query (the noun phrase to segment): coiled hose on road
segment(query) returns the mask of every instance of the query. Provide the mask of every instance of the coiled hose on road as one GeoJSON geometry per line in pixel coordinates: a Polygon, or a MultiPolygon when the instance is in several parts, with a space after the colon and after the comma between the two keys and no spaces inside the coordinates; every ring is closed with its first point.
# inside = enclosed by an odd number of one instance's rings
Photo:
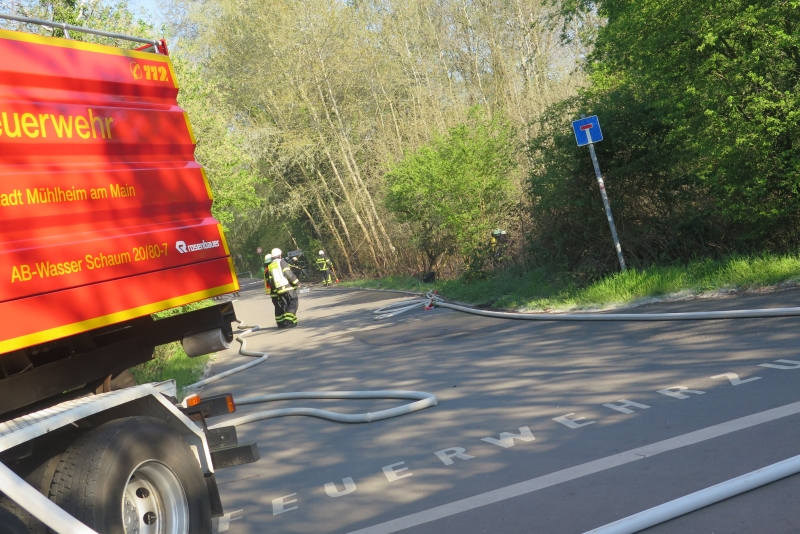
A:
{"type": "MultiPolygon", "coordinates": [[[[342,423],[368,423],[395,417],[424,409],[439,404],[435,395],[426,392],[395,390],[377,390],[375,391],[318,391],[286,393],[238,398],[234,398],[235,405],[247,405],[286,400],[307,399],[407,399],[416,401],[405,405],[373,412],[357,414],[346,414],[313,408],[291,408],[263,411],[249,414],[208,427],[212,429],[227,426],[237,426],[262,420],[287,416],[310,416],[342,423]]],[[[234,338],[240,345],[239,354],[259,358],[253,361],[200,381],[187,387],[186,390],[193,390],[231,375],[245,370],[266,361],[269,357],[265,352],[247,350],[246,335],[263,329],[259,326],[239,326],[245,330],[234,338]]]]}
{"type": "MultiPolygon", "coordinates": [[[[339,391],[303,392],[265,395],[235,399],[235,404],[244,405],[291,399],[408,399],[416,401],[405,405],[370,413],[356,414],[343,414],[325,410],[309,408],[293,408],[256,412],[208,427],[214,429],[225,426],[237,426],[261,420],[278,417],[298,415],[316,417],[342,423],[368,423],[399,416],[437,405],[438,401],[435,395],[424,392],[385,390],[382,391],[339,391]]],[[[96,534],[98,533],[78,521],[67,512],[50,501],[0,461],[0,485],[6,493],[13,494],[16,502],[21,503],[35,517],[48,518],[43,522],[58,532],[76,534],[96,534]]],[[[265,362],[269,356],[263,352],[247,350],[245,336],[262,329],[257,326],[239,326],[247,330],[234,337],[240,344],[240,354],[258,359],[205,379],[189,386],[184,390],[192,390],[217,381],[265,362]]]]}

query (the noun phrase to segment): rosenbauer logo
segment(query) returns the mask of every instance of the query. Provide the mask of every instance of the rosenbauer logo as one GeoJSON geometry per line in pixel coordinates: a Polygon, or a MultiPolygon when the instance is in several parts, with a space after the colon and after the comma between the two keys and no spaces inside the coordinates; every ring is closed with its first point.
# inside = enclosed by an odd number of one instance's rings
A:
{"type": "Polygon", "coordinates": [[[194,244],[187,245],[184,241],[177,241],[175,246],[179,253],[184,253],[198,251],[207,249],[216,248],[220,246],[219,240],[216,240],[207,242],[203,240],[202,242],[194,244]]]}

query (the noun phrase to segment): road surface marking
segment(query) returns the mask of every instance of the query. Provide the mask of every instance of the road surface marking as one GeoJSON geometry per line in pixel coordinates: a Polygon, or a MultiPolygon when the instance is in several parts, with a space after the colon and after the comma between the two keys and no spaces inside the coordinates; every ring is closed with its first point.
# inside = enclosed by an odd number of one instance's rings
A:
{"type": "Polygon", "coordinates": [[[223,515],[222,517],[212,519],[212,532],[215,534],[219,534],[228,531],[230,526],[230,522],[242,518],[243,514],[242,515],[243,510],[240,509],[223,515]]]}
{"type": "Polygon", "coordinates": [[[331,482],[324,485],[327,495],[334,498],[343,496],[355,492],[357,488],[355,483],[351,477],[347,477],[342,480],[345,490],[339,491],[337,487],[335,482],[331,482]]]}
{"type": "Polygon", "coordinates": [[[800,368],[800,362],[795,361],[791,360],[780,359],[774,361],[790,365],[778,365],[771,363],[759,364],[759,366],[769,368],[779,369],[783,370],[792,369],[796,369],[800,368]]]}
{"type": "Polygon", "coordinates": [[[575,412],[566,414],[563,416],[553,418],[552,420],[557,422],[568,427],[568,428],[575,429],[595,423],[597,421],[590,421],[583,423],[577,423],[577,421],[584,420],[586,417],[579,417],[571,419],[569,418],[575,415],[575,412]]]}
{"type": "Polygon", "coordinates": [[[733,386],[741,385],[742,384],[761,379],[761,377],[754,377],[743,380],[740,379],[736,373],[729,372],[710,377],[713,379],[718,379],[727,378],[733,386]]]}
{"type": "Polygon", "coordinates": [[[617,402],[621,404],[609,403],[603,404],[603,406],[611,409],[615,410],[624,414],[630,414],[636,412],[629,407],[635,407],[641,409],[649,409],[650,406],[638,403],[625,399],[621,399],[617,402]]]}
{"type": "Polygon", "coordinates": [[[518,427],[520,433],[516,434],[505,432],[501,432],[499,439],[488,437],[481,438],[482,441],[494,444],[504,448],[515,447],[515,439],[525,442],[529,442],[535,440],[528,426],[518,427]]]}
{"type": "Polygon", "coordinates": [[[399,462],[383,467],[382,469],[388,480],[390,482],[396,481],[403,478],[409,477],[413,475],[411,472],[400,475],[399,473],[404,471],[408,471],[409,467],[405,467],[394,469],[397,467],[405,464],[405,462],[399,462]]]}
{"type": "Polygon", "coordinates": [[[488,492],[351,532],[348,534],[389,534],[498,502],[523,495],[639,460],[665,452],[688,446],[785,417],[800,413],[800,401],[784,406],[768,410],[685,434],[672,438],[589,462],[488,492]]]}
{"type": "Polygon", "coordinates": [[[674,386],[669,388],[658,390],[657,393],[679,399],[685,399],[689,398],[688,393],[699,395],[706,393],[703,391],[689,389],[685,386],[674,386]]]}
{"type": "Polygon", "coordinates": [[[444,449],[433,453],[438,456],[445,465],[452,465],[454,462],[453,457],[465,460],[473,459],[476,457],[464,453],[466,452],[465,448],[459,447],[451,447],[453,448],[444,449]]]}
{"type": "Polygon", "coordinates": [[[287,509],[286,504],[296,503],[298,499],[286,500],[290,498],[297,495],[297,493],[293,493],[288,495],[274,499],[272,500],[273,512],[273,516],[288,512],[294,510],[298,509],[298,506],[288,507],[287,509]]]}

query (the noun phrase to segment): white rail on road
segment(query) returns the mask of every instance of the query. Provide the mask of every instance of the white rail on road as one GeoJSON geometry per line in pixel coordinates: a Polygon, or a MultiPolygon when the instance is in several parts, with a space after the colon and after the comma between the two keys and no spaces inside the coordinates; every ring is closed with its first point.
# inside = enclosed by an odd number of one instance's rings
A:
{"type": "Polygon", "coordinates": [[[800,472],[800,456],[796,456],[746,474],[660,505],[589,531],[584,534],[632,534],[680,516],[740,494],[800,472]]]}

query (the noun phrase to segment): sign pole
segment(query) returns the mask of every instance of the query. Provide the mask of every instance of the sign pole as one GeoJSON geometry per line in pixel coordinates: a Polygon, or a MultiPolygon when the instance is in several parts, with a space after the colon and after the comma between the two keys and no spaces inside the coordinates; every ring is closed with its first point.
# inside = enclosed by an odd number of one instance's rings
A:
{"type": "Polygon", "coordinates": [[[572,122],[572,124],[578,146],[588,146],[596,175],[611,232],[614,242],[617,255],[622,272],[626,272],[626,267],[610,206],[599,165],[594,148],[594,143],[604,140],[600,126],[598,116],[587,117],[583,114],[580,119],[572,122]]]}
{"type": "Polygon", "coordinates": [[[604,184],[598,161],[596,155],[593,141],[588,144],[591,157],[594,167],[604,206],[614,242],[616,251],[622,272],[626,272],[626,267],[619,240],[610,205],[604,184]]]}

